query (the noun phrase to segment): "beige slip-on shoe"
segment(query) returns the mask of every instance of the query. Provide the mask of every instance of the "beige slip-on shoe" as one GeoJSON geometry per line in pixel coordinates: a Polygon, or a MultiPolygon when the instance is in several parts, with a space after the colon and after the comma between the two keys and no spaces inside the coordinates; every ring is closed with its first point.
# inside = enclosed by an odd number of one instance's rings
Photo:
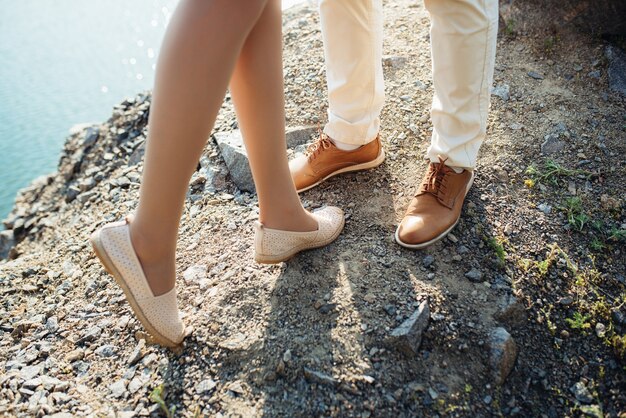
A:
{"type": "Polygon", "coordinates": [[[176,347],[181,343],[184,337],[184,325],[180,318],[177,304],[176,287],[161,296],[154,296],[149,286],[142,267],[133,247],[130,236],[129,220],[104,225],[93,233],[90,240],[96,254],[105,268],[114,278],[123,291],[135,314],[145,328],[158,344],[169,347],[176,347]]]}
{"type": "Polygon", "coordinates": [[[321,247],[329,244],[337,238],[343,229],[345,222],[343,211],[336,207],[327,207],[313,213],[318,222],[318,228],[316,231],[304,232],[296,232],[279,230],[266,228],[259,222],[255,222],[255,260],[260,263],[269,264],[279,263],[288,260],[297,253],[304,250],[321,247]]]}

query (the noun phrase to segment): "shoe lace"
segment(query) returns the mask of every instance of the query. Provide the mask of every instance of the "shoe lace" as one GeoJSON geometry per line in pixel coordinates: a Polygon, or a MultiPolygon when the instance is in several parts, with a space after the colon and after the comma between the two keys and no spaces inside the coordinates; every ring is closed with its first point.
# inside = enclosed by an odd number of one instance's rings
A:
{"type": "Polygon", "coordinates": [[[438,155],[439,163],[430,163],[429,168],[420,186],[420,193],[430,193],[437,196],[441,193],[445,193],[447,181],[446,174],[451,170],[444,164],[447,159],[438,155]]]}
{"type": "Polygon", "coordinates": [[[308,156],[310,162],[324,150],[330,148],[332,144],[330,139],[325,133],[321,132],[318,139],[308,147],[304,154],[308,156]]]}

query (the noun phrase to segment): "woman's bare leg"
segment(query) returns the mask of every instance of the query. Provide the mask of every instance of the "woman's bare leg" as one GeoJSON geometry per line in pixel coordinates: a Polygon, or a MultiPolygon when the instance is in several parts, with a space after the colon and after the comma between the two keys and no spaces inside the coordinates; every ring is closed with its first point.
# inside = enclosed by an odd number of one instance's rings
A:
{"type": "Polygon", "coordinates": [[[239,56],[230,84],[230,88],[242,133],[248,154],[259,200],[260,222],[269,228],[293,231],[312,231],[317,229],[317,221],[302,207],[289,171],[284,128],[285,121],[284,108],[284,92],[282,70],[281,0],[269,0],[262,14],[247,38],[239,56]]]}
{"type": "Polygon", "coordinates": [[[150,113],[146,154],[138,208],[131,224],[131,238],[154,295],[161,295],[173,288],[175,280],[175,254],[178,228],[188,184],[213,126],[235,64],[246,39],[265,7],[266,0],[181,0],[170,23],[160,52],[150,113]]]}

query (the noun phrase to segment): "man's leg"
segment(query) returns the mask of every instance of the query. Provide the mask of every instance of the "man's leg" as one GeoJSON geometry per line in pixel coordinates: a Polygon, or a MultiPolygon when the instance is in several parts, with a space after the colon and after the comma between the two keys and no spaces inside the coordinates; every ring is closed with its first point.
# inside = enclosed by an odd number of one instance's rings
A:
{"type": "Polygon", "coordinates": [[[328,120],[322,136],[305,156],[297,157],[290,165],[292,176],[299,192],[305,190],[336,174],[375,167],[385,159],[378,137],[380,122],[379,116],[384,102],[384,87],[382,67],[382,33],[383,27],[382,0],[320,0],[320,12],[326,67],[329,105],[328,120]]]}
{"type": "Polygon", "coordinates": [[[434,129],[427,157],[431,163],[419,189],[396,233],[397,243],[410,248],[423,248],[444,237],[458,222],[464,198],[471,185],[478,151],[485,137],[491,85],[493,77],[498,21],[498,0],[425,0],[425,5],[431,16],[431,43],[434,87],[435,91],[431,113],[434,129]]]}

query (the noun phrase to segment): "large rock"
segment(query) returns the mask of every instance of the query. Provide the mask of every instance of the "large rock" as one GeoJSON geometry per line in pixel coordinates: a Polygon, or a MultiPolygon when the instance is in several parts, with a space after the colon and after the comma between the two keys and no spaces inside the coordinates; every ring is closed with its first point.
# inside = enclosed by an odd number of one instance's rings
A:
{"type": "Polygon", "coordinates": [[[605,55],[609,62],[608,72],[609,84],[610,89],[619,93],[623,96],[626,96],[626,53],[617,47],[612,46],[608,46],[605,51],[605,55]]]}
{"type": "MultiPolygon", "coordinates": [[[[255,185],[249,165],[249,160],[240,130],[235,130],[230,132],[219,132],[214,134],[215,140],[220,149],[224,161],[232,179],[239,190],[255,193],[255,185]]],[[[317,128],[313,126],[304,126],[302,127],[287,128],[286,133],[286,140],[288,148],[298,148],[312,141],[313,137],[317,133],[317,128]]],[[[214,168],[213,172],[208,172],[204,175],[209,179],[213,189],[220,189],[220,171],[214,168]]]]}
{"type": "Polygon", "coordinates": [[[255,187],[251,171],[249,165],[249,161],[240,130],[236,130],[229,133],[219,132],[214,135],[215,140],[219,147],[223,158],[229,171],[231,178],[239,190],[255,193],[255,187]]]}
{"type": "Polygon", "coordinates": [[[518,354],[518,347],[510,334],[503,327],[499,327],[492,330],[489,335],[489,343],[490,355],[489,360],[492,373],[495,383],[499,385],[503,384],[513,368],[518,354]]]}
{"type": "Polygon", "coordinates": [[[318,131],[318,127],[314,126],[301,126],[299,127],[287,128],[286,133],[286,140],[288,148],[295,148],[306,144],[312,141],[314,137],[318,131]]]}
{"type": "Polygon", "coordinates": [[[388,343],[396,347],[408,356],[415,356],[417,353],[422,340],[422,334],[428,325],[430,316],[429,306],[427,301],[423,301],[415,312],[398,327],[392,331],[388,339],[388,343]]]}

